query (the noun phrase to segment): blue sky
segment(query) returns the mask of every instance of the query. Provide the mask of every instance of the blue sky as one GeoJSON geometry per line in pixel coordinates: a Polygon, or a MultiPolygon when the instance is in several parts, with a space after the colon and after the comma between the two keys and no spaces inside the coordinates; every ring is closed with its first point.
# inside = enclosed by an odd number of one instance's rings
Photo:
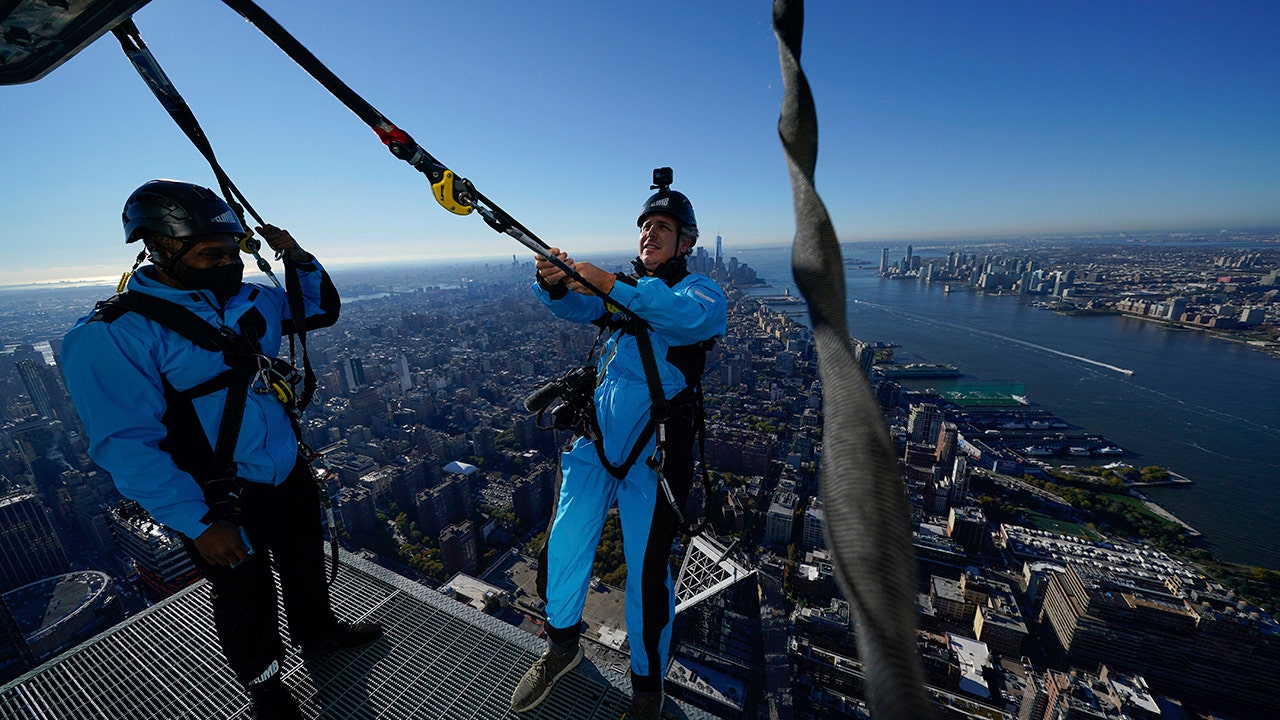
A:
{"type": "MultiPolygon", "coordinates": [[[[842,240],[897,241],[1010,234],[1280,226],[1280,3],[1118,0],[1038,2],[816,0],[807,3],[803,63],[815,93],[821,127],[817,182],[842,240]]],[[[675,187],[691,196],[706,237],[722,234],[727,248],[791,241],[791,196],[775,128],[782,89],[768,1],[708,0],[687,3],[483,0],[460,4],[423,0],[257,0],[368,102],[545,240],[578,256],[634,246],[634,220],[655,165],[675,167],[675,187]]],[[[488,229],[478,217],[454,217],[434,204],[425,178],[389,155],[366,126],[252,27],[217,0],[154,0],[134,16],[143,37],[198,116],[226,169],[266,220],[288,228],[328,264],[443,257],[528,255],[517,243],[488,229]]],[[[135,252],[123,245],[118,215],[125,196],[140,183],[161,176],[213,184],[212,174],[107,35],[37,83],[0,88],[1,213],[6,251],[0,285],[123,272],[135,252]]]]}

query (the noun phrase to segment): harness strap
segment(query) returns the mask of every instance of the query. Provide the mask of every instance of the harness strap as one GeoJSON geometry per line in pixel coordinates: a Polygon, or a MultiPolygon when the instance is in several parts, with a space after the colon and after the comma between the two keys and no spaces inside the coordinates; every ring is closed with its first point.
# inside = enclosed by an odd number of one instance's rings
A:
{"type": "MultiPolygon", "coordinates": [[[[218,162],[212,145],[186,101],[165,73],[145,43],[132,19],[127,19],[112,29],[131,63],[174,121],[209,164],[219,184],[223,196],[249,234],[238,240],[240,247],[255,258],[258,268],[266,274],[276,286],[281,286],[266,260],[259,254],[260,242],[252,237],[250,225],[245,219],[245,210],[260,225],[267,225],[218,162]]],[[[300,346],[304,371],[303,390],[297,405],[299,414],[305,409],[313,396],[318,383],[308,357],[305,337],[306,321],[297,266],[286,253],[282,259],[286,270],[285,290],[293,320],[294,331],[290,336],[290,357],[296,360],[293,335],[297,336],[300,346]]]]}
{"type": "MultiPolygon", "coordinates": [[[[295,359],[298,355],[294,351],[295,336],[301,348],[301,356],[303,367],[303,388],[297,404],[299,414],[308,406],[318,386],[317,379],[309,359],[306,342],[307,320],[302,294],[301,285],[296,264],[290,256],[285,253],[283,260],[286,270],[286,298],[291,314],[294,332],[289,335],[290,356],[295,359]]],[[[295,415],[291,414],[296,432],[300,433],[295,415]]]]}
{"type": "MultiPolygon", "coordinates": [[[[224,361],[230,369],[185,391],[174,391],[175,396],[190,400],[225,388],[227,392],[212,459],[205,474],[193,476],[210,497],[210,502],[217,502],[228,489],[214,486],[235,477],[234,452],[242,422],[251,380],[258,368],[255,358],[261,355],[258,340],[235,333],[228,328],[217,328],[186,308],[169,301],[143,293],[127,291],[99,304],[97,313],[104,319],[113,320],[125,312],[134,312],[183,337],[202,349],[222,353],[224,361]]],[[[293,421],[294,432],[298,433],[298,425],[293,421]]]]}

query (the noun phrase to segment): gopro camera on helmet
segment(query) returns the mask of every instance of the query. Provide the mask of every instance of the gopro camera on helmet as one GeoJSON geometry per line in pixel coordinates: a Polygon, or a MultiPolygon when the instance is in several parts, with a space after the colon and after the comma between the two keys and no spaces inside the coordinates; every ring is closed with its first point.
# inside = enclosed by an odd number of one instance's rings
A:
{"type": "Polygon", "coordinates": [[[650,189],[657,189],[661,191],[667,190],[673,181],[673,172],[671,167],[661,167],[653,169],[653,184],[650,189]]]}
{"type": "Polygon", "coordinates": [[[683,232],[696,240],[696,232],[697,224],[692,205],[687,196],[678,191],[669,190],[673,179],[673,172],[671,167],[660,167],[653,170],[653,184],[650,188],[657,191],[650,196],[644,204],[637,220],[637,227],[641,226],[648,215],[655,213],[664,213],[675,217],[681,224],[683,232]],[[689,233],[689,229],[693,229],[693,233],[689,233]]]}

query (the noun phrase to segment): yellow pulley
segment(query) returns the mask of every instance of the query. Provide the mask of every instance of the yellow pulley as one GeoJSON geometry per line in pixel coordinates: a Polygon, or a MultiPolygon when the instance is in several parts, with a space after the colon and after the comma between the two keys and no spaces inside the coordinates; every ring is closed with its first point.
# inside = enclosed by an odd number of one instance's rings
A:
{"type": "Polygon", "coordinates": [[[454,186],[455,174],[447,169],[443,171],[441,179],[437,182],[432,184],[433,193],[438,203],[444,208],[452,213],[459,215],[469,215],[473,210],[473,206],[460,203],[455,197],[454,186]]]}

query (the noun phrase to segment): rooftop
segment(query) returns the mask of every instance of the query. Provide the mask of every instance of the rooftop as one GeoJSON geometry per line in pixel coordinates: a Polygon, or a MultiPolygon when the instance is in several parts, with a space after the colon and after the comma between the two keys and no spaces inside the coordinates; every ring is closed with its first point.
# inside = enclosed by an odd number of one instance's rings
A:
{"type": "MultiPolygon", "coordinates": [[[[305,663],[290,650],[282,674],[300,700],[307,716],[327,720],[505,718],[525,720],[620,718],[630,701],[626,678],[585,661],[564,678],[537,712],[517,716],[509,707],[509,696],[523,673],[542,650],[542,640],[355,556],[344,553],[332,592],[334,607],[344,619],[380,621],[387,631],[383,639],[364,650],[336,654],[317,662],[305,663]]],[[[67,720],[200,718],[204,720],[247,717],[247,702],[215,644],[205,583],[201,581],[0,688],[0,716],[10,720],[67,720]]],[[[668,718],[700,720],[713,716],[669,702],[666,709],[668,718]]]]}

